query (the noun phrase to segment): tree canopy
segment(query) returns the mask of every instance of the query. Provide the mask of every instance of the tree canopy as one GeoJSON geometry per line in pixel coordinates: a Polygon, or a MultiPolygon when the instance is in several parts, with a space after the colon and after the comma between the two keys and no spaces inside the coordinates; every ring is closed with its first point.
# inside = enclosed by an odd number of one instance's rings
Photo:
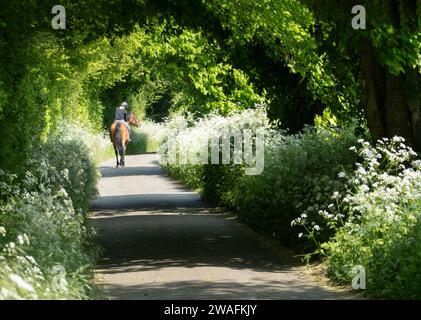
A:
{"type": "Polygon", "coordinates": [[[367,12],[367,29],[355,31],[351,25],[353,1],[271,0],[260,1],[240,0],[233,1],[215,0],[209,1],[165,0],[64,1],[60,4],[66,9],[66,30],[54,30],[51,26],[53,0],[3,2],[0,17],[0,123],[2,130],[0,167],[12,168],[25,157],[27,148],[34,140],[42,140],[63,119],[75,120],[102,130],[111,120],[110,111],[123,99],[128,99],[134,110],[158,120],[172,112],[191,111],[199,117],[213,111],[228,115],[231,110],[253,108],[256,104],[267,103],[270,117],[292,131],[301,130],[304,124],[312,124],[317,113],[336,125],[357,118],[363,127],[366,122],[374,138],[385,136],[401,135],[420,150],[421,146],[421,96],[420,83],[421,61],[421,0],[361,1],[367,12]]]}

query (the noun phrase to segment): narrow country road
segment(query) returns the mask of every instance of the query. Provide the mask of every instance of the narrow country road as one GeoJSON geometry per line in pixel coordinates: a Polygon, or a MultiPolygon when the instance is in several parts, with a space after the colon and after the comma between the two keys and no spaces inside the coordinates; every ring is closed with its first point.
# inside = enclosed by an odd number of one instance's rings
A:
{"type": "Polygon", "coordinates": [[[306,280],[289,262],[265,247],[253,237],[248,228],[237,222],[231,215],[211,212],[201,200],[198,194],[187,189],[167,178],[159,165],[155,154],[127,156],[127,168],[114,169],[114,160],[106,161],[101,168],[102,178],[98,186],[100,194],[93,202],[90,224],[97,230],[97,238],[104,251],[97,269],[98,278],[105,287],[106,295],[111,299],[331,299],[342,298],[340,294],[328,290],[306,280]]]}

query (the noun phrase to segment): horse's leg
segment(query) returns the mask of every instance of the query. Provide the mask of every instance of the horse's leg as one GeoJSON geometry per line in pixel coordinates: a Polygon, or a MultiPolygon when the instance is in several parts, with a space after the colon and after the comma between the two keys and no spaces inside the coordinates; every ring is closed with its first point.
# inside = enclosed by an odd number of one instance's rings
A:
{"type": "Polygon", "coordinates": [[[119,165],[118,154],[117,150],[114,144],[114,148],[116,159],[116,167],[117,169],[119,165]]]}
{"type": "Polygon", "coordinates": [[[119,141],[118,148],[118,152],[120,156],[120,166],[123,167],[124,167],[125,163],[124,162],[124,137],[121,137],[123,138],[119,141]]]}
{"type": "Polygon", "coordinates": [[[119,164],[117,148],[116,139],[116,135],[117,123],[114,121],[110,128],[110,138],[113,145],[114,151],[115,151],[116,163],[116,168],[118,168],[119,164]]]}
{"type": "Polygon", "coordinates": [[[120,151],[119,149],[120,157],[120,165],[124,167],[125,165],[124,152],[124,148],[122,145],[120,151]]]}
{"type": "Polygon", "coordinates": [[[121,158],[120,164],[123,166],[125,165],[125,153],[128,142],[128,132],[127,127],[122,127],[121,136],[121,147],[119,150],[121,158]]]}
{"type": "Polygon", "coordinates": [[[125,153],[127,148],[128,142],[129,137],[127,136],[123,144],[123,163],[125,163],[125,153]]]}

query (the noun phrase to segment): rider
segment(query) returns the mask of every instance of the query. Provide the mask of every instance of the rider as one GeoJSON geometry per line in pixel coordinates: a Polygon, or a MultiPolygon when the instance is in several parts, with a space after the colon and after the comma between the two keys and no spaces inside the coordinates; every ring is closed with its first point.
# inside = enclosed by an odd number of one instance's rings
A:
{"type": "Polygon", "coordinates": [[[127,116],[128,118],[127,110],[129,105],[128,104],[126,101],[123,101],[120,105],[120,106],[116,108],[114,120],[118,120],[120,121],[127,127],[129,135],[129,141],[131,141],[130,136],[131,129],[128,123],[127,122],[127,116]]]}

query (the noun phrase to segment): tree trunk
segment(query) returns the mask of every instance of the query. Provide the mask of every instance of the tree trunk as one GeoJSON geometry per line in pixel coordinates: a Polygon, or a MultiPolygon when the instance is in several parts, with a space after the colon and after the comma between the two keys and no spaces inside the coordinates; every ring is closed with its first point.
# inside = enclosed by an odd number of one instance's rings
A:
{"type": "Polygon", "coordinates": [[[414,108],[411,113],[412,117],[412,123],[414,139],[414,146],[416,151],[421,152],[421,99],[420,101],[419,99],[417,108],[414,107],[414,108]]]}
{"type": "MultiPolygon", "coordinates": [[[[414,146],[416,150],[421,151],[421,81],[418,69],[409,69],[402,75],[394,75],[389,72],[387,66],[382,68],[375,56],[371,41],[367,38],[362,38],[360,50],[361,62],[361,73],[363,81],[365,104],[366,102],[366,113],[368,126],[374,139],[384,137],[403,136],[410,145],[414,146]]],[[[421,0],[410,0],[403,2],[392,0],[385,4],[394,27],[398,30],[405,24],[411,26],[411,29],[416,29],[421,27],[421,19],[417,14],[421,9],[421,0]]]]}
{"type": "MultiPolygon", "coordinates": [[[[417,151],[421,152],[421,79],[420,70],[415,69],[409,74],[409,78],[412,84],[412,88],[414,95],[412,99],[409,99],[409,104],[410,110],[412,117],[412,122],[415,145],[417,151]]],[[[416,0],[415,7],[416,30],[421,33],[421,0],[416,0]]]]}
{"type": "Polygon", "coordinates": [[[405,83],[406,91],[406,96],[409,109],[411,115],[412,129],[414,141],[414,146],[417,151],[421,151],[421,77],[417,69],[413,69],[408,72],[405,83]]]}
{"type": "Polygon", "coordinates": [[[414,144],[411,119],[411,115],[406,102],[403,84],[403,78],[401,75],[397,76],[386,71],[386,101],[385,105],[386,113],[386,133],[388,137],[399,136],[404,137],[409,144],[414,144]]]}
{"type": "MultiPolygon", "coordinates": [[[[411,119],[412,132],[414,141],[414,146],[417,151],[421,151],[421,78],[420,71],[416,68],[411,68],[406,73],[404,83],[406,104],[407,103],[411,119]]],[[[400,2],[401,12],[401,21],[409,27],[411,32],[421,32],[421,0],[408,0],[400,2]]]]}
{"type": "Polygon", "coordinates": [[[378,71],[377,63],[374,58],[372,45],[370,40],[364,37],[361,41],[360,55],[361,59],[361,73],[363,81],[364,95],[366,107],[366,113],[368,126],[374,139],[380,138],[386,136],[384,117],[382,89],[380,85],[380,77],[378,71]]]}

